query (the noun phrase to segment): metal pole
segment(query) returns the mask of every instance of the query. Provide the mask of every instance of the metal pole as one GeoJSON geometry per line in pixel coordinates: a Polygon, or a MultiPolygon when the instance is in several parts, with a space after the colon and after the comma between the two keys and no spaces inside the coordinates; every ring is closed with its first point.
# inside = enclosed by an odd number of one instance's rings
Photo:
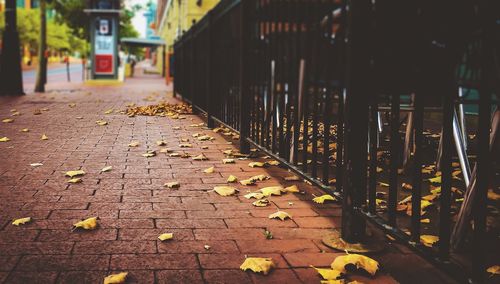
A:
{"type": "Polygon", "coordinates": [[[0,80],[3,82],[0,85],[0,95],[24,95],[23,87],[20,49],[19,37],[17,29],[16,16],[16,0],[6,0],[5,15],[5,29],[2,40],[2,52],[0,60],[0,80]]]}

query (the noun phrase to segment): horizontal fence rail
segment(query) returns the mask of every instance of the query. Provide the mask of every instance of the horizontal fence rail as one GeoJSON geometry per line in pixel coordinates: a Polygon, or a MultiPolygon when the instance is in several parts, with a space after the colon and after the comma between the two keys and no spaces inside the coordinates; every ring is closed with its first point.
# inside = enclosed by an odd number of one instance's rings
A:
{"type": "Polygon", "coordinates": [[[343,199],[342,238],[350,242],[366,241],[365,228],[367,219],[393,237],[403,242],[461,281],[485,279],[485,265],[495,260],[487,255],[487,245],[495,245],[498,232],[487,227],[487,205],[499,206],[487,199],[488,190],[498,194],[499,149],[497,136],[500,117],[498,98],[500,75],[499,68],[500,4],[496,1],[442,1],[430,4],[394,1],[288,0],[223,0],[174,44],[174,93],[193,104],[193,108],[206,113],[209,127],[222,124],[240,133],[240,152],[248,152],[251,146],[265,152],[305,179],[343,199]],[[437,237],[434,245],[428,245],[428,235],[437,237]]]}

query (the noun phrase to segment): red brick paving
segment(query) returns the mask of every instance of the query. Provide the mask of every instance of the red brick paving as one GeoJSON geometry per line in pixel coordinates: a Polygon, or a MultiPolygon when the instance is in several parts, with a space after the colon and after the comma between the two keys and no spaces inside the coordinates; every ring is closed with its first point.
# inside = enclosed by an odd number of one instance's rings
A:
{"type": "MultiPolygon", "coordinates": [[[[282,177],[291,175],[285,170],[274,166],[266,169],[247,167],[248,161],[237,160],[235,164],[222,164],[223,151],[232,146],[220,135],[188,125],[202,122],[201,118],[189,114],[185,120],[139,116],[132,118],[116,113],[105,115],[107,109],[123,110],[130,101],[142,105],[154,103],[143,99],[153,94],[154,101],[165,99],[175,103],[161,80],[142,78],[128,81],[124,86],[93,88],[74,84],[71,91],[54,90],[44,94],[31,94],[16,98],[0,97],[0,114],[2,119],[10,116],[10,109],[16,109],[23,114],[14,118],[14,123],[0,123],[0,137],[7,136],[12,140],[0,145],[0,283],[100,283],[106,275],[119,271],[129,271],[128,283],[320,283],[319,275],[309,266],[328,267],[335,257],[344,253],[329,249],[321,243],[322,236],[333,228],[340,228],[340,204],[318,205],[311,202],[312,194],[321,194],[318,189],[299,182],[284,182],[282,177]],[[258,186],[298,184],[307,194],[289,194],[270,198],[272,204],[265,208],[254,208],[242,195],[255,187],[237,186],[241,191],[239,196],[221,197],[210,191],[214,185],[224,184],[229,174],[235,174],[240,180],[258,174],[271,175],[271,180],[260,182],[258,186]],[[194,132],[203,132],[217,138],[209,142],[193,141],[194,147],[185,151],[192,154],[204,153],[210,160],[202,161],[170,157],[161,153],[151,159],[140,156],[149,149],[157,149],[156,140],[165,140],[171,148],[177,151],[180,138],[190,138],[194,132]],[[265,276],[238,270],[245,256],[273,257],[277,269],[265,276]],[[74,222],[92,216],[100,216],[100,227],[95,231],[72,232],[71,227],[74,222]],[[67,184],[66,170],[84,169],[86,173],[81,184],[67,184]],[[291,221],[268,220],[268,215],[279,209],[285,210],[294,217],[291,221]],[[31,224],[18,227],[10,225],[12,218],[33,217],[31,224]],[[157,240],[158,234],[173,231],[175,239],[165,242],[157,240]],[[162,184],[175,180],[181,183],[180,189],[166,189],[162,184]],[[202,169],[215,166],[215,174],[203,174],[202,169]],[[274,239],[266,240],[263,229],[271,230],[274,239]],[[100,118],[109,122],[108,126],[99,126],[94,122],[100,118]],[[127,147],[131,141],[139,141],[141,146],[134,148],[127,147]],[[114,166],[110,172],[100,173],[102,167],[114,166]],[[33,110],[47,108],[41,115],[34,115],[33,110]],[[34,168],[29,165],[40,161],[44,166],[34,168]],[[46,142],[39,139],[44,133],[50,138],[46,142]],[[28,133],[20,132],[21,128],[30,128],[28,133]],[[209,149],[201,150],[201,145],[208,145],[209,149]],[[173,126],[180,126],[182,130],[173,130],[173,126]],[[70,108],[69,103],[75,103],[76,107],[70,108]],[[204,244],[212,247],[206,251],[204,244]]],[[[373,279],[359,273],[350,274],[349,279],[370,283],[451,283],[453,282],[407,250],[390,246],[384,253],[371,256],[381,262],[382,269],[373,279]]]]}

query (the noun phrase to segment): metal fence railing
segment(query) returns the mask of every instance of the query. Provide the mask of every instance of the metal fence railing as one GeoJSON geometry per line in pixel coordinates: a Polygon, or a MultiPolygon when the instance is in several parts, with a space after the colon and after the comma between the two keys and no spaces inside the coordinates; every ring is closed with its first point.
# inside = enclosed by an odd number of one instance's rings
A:
{"type": "Polygon", "coordinates": [[[499,90],[499,47],[493,39],[499,36],[499,1],[443,1],[431,4],[395,1],[289,0],[222,0],[218,5],[181,37],[174,45],[174,93],[193,104],[193,108],[206,113],[209,128],[221,123],[240,133],[240,152],[247,152],[252,146],[265,152],[302,177],[341,198],[343,203],[342,237],[349,242],[362,242],[365,237],[365,220],[369,220],[395,238],[405,243],[462,281],[469,278],[484,279],[486,265],[496,259],[487,252],[487,245],[495,242],[498,231],[487,226],[487,205],[499,206],[487,198],[488,189],[498,193],[498,134],[499,116],[497,95],[499,90]],[[432,247],[422,241],[422,235],[435,235],[440,240],[432,247]],[[464,110],[467,105],[477,106],[470,116],[464,110]],[[431,219],[431,224],[422,223],[422,219],[431,219]]]}

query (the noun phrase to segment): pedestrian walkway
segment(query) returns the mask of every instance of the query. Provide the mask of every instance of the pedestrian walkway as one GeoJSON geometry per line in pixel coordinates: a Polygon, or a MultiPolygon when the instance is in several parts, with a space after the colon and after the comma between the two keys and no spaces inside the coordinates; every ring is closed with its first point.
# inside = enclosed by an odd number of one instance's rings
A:
{"type": "MultiPolygon", "coordinates": [[[[262,155],[256,159],[234,159],[234,163],[223,164],[230,150],[237,152],[237,141],[229,136],[204,128],[202,117],[182,113],[179,118],[137,115],[131,118],[120,112],[133,104],[143,106],[161,102],[178,103],[160,77],[154,76],[137,76],[121,86],[95,87],[73,84],[71,90],[58,91],[55,84],[47,94],[30,94],[18,98],[0,97],[0,118],[13,118],[13,122],[0,124],[0,138],[6,136],[11,140],[0,144],[0,283],[101,283],[106,275],[123,271],[128,272],[127,283],[320,283],[321,277],[310,265],[327,269],[335,258],[346,254],[325,246],[321,241],[325,234],[340,226],[341,207],[339,202],[316,204],[312,199],[323,194],[320,190],[301,181],[286,181],[292,174],[279,166],[249,167],[249,162],[271,162],[262,155]],[[287,186],[296,185],[302,193],[289,193],[269,197],[270,205],[256,208],[244,195],[264,187],[276,185],[287,186]],[[276,266],[268,275],[240,271],[240,266],[246,257],[271,257],[276,266]],[[88,231],[72,230],[72,225],[80,220],[99,216],[98,228],[88,231]],[[241,181],[257,175],[263,175],[271,177],[252,186],[226,183],[231,174],[241,181]],[[220,185],[234,186],[240,190],[235,196],[221,196],[211,190],[220,185]],[[80,183],[69,183],[65,173],[74,170],[85,170],[80,183]],[[280,209],[293,217],[284,221],[267,217],[280,209]],[[31,217],[33,221],[21,226],[11,225],[12,219],[31,217]],[[161,242],[157,237],[164,233],[173,233],[173,239],[161,242]],[[172,157],[165,149],[182,154],[190,154],[190,158],[172,157]],[[193,136],[209,135],[214,140],[202,141],[193,136]],[[163,184],[177,181],[181,187],[169,188],[163,184]],[[209,160],[198,161],[191,158],[202,154],[209,160]],[[150,151],[156,151],[156,156],[147,158],[142,155],[150,151]],[[193,147],[179,148],[181,143],[190,143],[193,147]],[[214,166],[213,174],[203,171],[214,166]],[[98,125],[95,121],[106,121],[107,125],[98,125]],[[157,141],[165,141],[166,146],[159,146],[157,141]],[[136,148],[128,145],[138,141],[136,148]],[[111,170],[102,172],[109,165],[111,170]]],[[[365,283],[453,283],[450,279],[401,245],[391,244],[383,252],[368,255],[380,263],[380,271],[372,278],[360,271],[348,273],[346,283],[356,280],[365,283]]],[[[380,241],[391,242],[382,235],[380,241]]]]}

